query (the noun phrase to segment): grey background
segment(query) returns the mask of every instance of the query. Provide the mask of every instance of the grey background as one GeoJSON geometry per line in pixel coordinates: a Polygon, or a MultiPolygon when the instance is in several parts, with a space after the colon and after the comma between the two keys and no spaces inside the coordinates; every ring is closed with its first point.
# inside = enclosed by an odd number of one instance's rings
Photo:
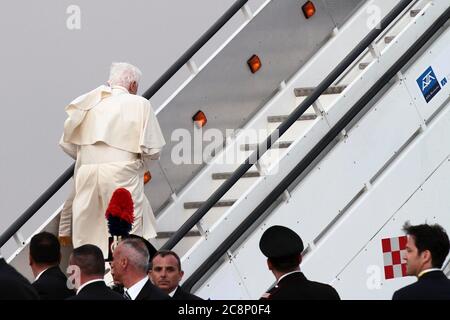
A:
{"type": "MultiPolygon", "coordinates": [[[[0,152],[0,215],[0,233],[6,229],[73,161],[59,149],[58,143],[66,116],[64,108],[73,98],[107,81],[110,62],[127,61],[136,65],[144,72],[139,94],[144,91],[196,40],[233,4],[234,0],[209,1],[205,0],[171,0],[157,1],[131,0],[127,1],[105,0],[47,0],[35,1],[17,0],[2,3],[0,14],[1,64],[0,90],[1,98],[0,136],[2,140],[0,152]],[[70,15],[65,12],[72,3],[81,8],[81,30],[69,30],[65,25],[70,15]]],[[[26,237],[63,203],[67,192],[67,185],[22,229],[26,237]]],[[[234,26],[227,26],[196,56],[199,65],[233,30],[234,26]]],[[[182,79],[178,75],[151,101],[155,109],[182,79]]],[[[3,255],[8,256],[12,241],[2,249],[3,255]]],[[[254,9],[264,1],[249,1],[254,9]]]]}

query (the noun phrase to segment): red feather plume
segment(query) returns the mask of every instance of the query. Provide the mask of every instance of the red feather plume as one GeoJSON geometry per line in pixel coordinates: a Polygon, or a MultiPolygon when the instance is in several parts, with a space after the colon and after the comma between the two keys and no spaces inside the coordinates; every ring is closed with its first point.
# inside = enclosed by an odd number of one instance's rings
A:
{"type": "Polygon", "coordinates": [[[131,194],[129,191],[124,188],[119,188],[114,191],[112,196],[108,207],[105,215],[108,220],[111,217],[115,217],[124,221],[131,224],[134,222],[134,206],[131,194]]]}

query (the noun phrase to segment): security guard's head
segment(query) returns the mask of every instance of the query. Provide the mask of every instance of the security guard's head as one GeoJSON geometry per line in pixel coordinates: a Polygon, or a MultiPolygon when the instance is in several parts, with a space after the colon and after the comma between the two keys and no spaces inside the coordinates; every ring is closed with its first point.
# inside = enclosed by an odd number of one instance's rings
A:
{"type": "Polygon", "coordinates": [[[259,245],[261,251],[268,259],[268,265],[270,270],[287,273],[297,269],[301,261],[301,253],[304,248],[303,243],[299,235],[289,228],[282,226],[276,225],[267,229],[263,234],[260,240],[259,245]]]}

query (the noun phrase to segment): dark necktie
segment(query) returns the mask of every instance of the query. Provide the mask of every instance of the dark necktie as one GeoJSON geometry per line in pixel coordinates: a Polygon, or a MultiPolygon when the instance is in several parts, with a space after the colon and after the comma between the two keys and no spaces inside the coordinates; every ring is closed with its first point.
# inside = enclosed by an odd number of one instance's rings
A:
{"type": "Polygon", "coordinates": [[[123,295],[126,300],[132,300],[131,296],[128,294],[127,290],[124,290],[124,291],[123,295]]]}

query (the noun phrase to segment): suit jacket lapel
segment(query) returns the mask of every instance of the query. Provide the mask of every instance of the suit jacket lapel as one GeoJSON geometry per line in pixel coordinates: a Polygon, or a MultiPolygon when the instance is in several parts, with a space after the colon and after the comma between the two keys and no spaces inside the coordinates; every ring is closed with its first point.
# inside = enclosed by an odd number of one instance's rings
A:
{"type": "Polygon", "coordinates": [[[144,286],[136,297],[135,300],[143,300],[147,297],[147,293],[149,290],[149,281],[148,279],[144,286]]]}

